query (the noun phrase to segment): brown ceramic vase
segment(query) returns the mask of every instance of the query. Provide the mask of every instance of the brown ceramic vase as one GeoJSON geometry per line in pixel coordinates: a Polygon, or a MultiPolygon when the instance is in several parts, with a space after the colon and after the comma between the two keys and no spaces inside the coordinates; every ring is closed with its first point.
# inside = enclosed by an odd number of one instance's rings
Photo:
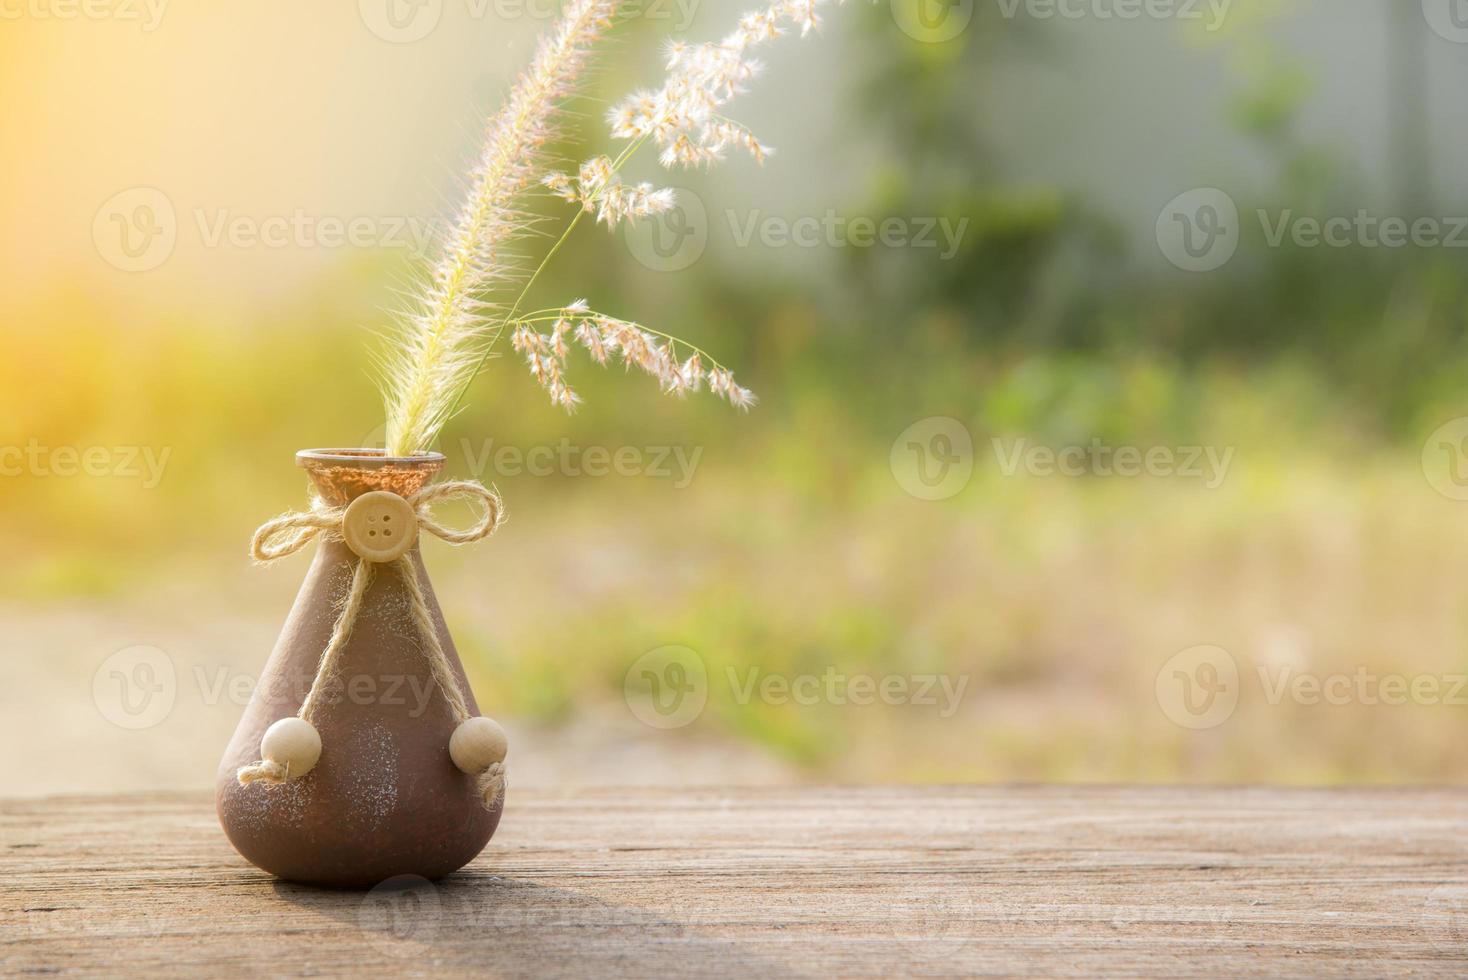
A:
{"type": "MultiPolygon", "coordinates": [[[[217,777],[216,803],[219,819],[232,845],[251,863],[283,879],[330,887],[369,887],[400,874],[435,879],[463,867],[481,851],[497,828],[502,804],[487,810],[473,778],[454,767],[447,748],[456,723],[448,702],[434,684],[401,578],[393,565],[378,566],[341,659],[342,667],[312,719],[322,739],[321,759],[308,774],[281,784],[239,784],[236,770],[259,760],[261,737],[269,725],[300,710],[351,582],[356,557],[341,540],[322,539],[275,647],[222,760],[217,777]]],[[[301,451],[296,458],[325,502],[340,506],[371,490],[389,490],[406,497],[425,486],[443,466],[442,454],[394,458],[369,450],[301,451]]],[[[438,634],[472,714],[478,710],[415,545],[402,560],[416,564],[438,634]]]]}

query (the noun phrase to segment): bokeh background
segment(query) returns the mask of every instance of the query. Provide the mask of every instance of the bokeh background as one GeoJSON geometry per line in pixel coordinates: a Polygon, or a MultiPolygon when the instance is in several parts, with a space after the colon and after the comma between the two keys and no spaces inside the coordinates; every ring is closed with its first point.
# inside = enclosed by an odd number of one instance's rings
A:
{"type": "MultiPolygon", "coordinates": [[[[511,728],[517,784],[994,780],[1438,783],[1462,778],[1468,667],[1468,252],[1468,10],[1454,0],[1218,0],[1194,3],[854,0],[830,11],[820,37],[782,39],[735,114],[779,151],[762,167],[737,157],[707,173],[662,173],[649,153],[631,174],[680,187],[682,206],[657,225],[624,234],[584,226],[536,289],[545,306],[579,297],[707,347],[762,397],[748,416],[706,396],[676,402],[640,378],[579,363],[580,413],[555,410],[513,356],[491,362],[442,440],[453,473],[497,484],[511,518],[494,540],[463,552],[429,541],[426,556],[483,707],[511,728]]],[[[252,568],[244,547],[257,523],[306,499],[294,451],[382,438],[369,350],[452,207],[481,130],[555,8],[528,0],[374,0],[330,5],[41,0],[5,7],[0,33],[0,454],[0,619],[8,680],[0,689],[8,794],[206,786],[303,575],[305,558],[252,568]]],[[[607,148],[603,106],[660,78],[660,43],[721,37],[742,8],[725,0],[650,0],[614,31],[560,152],[572,160],[607,148]]]]}

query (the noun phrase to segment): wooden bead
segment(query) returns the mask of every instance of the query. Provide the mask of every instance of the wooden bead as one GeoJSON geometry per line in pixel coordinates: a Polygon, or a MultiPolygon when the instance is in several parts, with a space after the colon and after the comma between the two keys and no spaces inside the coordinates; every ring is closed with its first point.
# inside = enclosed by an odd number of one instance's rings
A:
{"type": "Polygon", "coordinates": [[[482,717],[469,718],[457,726],[450,739],[449,750],[452,761],[463,772],[474,775],[484,772],[492,765],[503,761],[507,754],[507,736],[501,726],[490,718],[482,717]]]}
{"type": "Polygon", "coordinates": [[[276,721],[266,730],[261,743],[261,757],[286,768],[289,778],[300,777],[309,772],[318,763],[322,749],[322,743],[316,728],[300,717],[288,717],[276,721]]]}
{"type": "Polygon", "coordinates": [[[359,496],[348,505],[342,518],[342,533],[344,541],[353,552],[363,559],[376,563],[384,563],[398,559],[408,552],[416,540],[418,529],[418,518],[411,504],[404,498],[389,491],[372,491],[359,496]]]}

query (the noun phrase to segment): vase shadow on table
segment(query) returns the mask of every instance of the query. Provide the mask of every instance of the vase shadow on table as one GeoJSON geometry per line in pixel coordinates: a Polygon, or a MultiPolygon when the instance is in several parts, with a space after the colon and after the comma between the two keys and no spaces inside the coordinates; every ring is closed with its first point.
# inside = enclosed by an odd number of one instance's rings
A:
{"type": "Polygon", "coordinates": [[[359,932],[363,954],[384,963],[399,963],[404,970],[474,968],[505,976],[586,975],[699,975],[790,976],[790,966],[752,952],[746,945],[709,935],[716,925],[696,927],[647,910],[617,905],[573,889],[545,886],[516,877],[462,872],[432,882],[414,875],[390,879],[367,891],[331,891],[280,881],[273,883],[278,897],[304,910],[336,919],[359,932]]]}

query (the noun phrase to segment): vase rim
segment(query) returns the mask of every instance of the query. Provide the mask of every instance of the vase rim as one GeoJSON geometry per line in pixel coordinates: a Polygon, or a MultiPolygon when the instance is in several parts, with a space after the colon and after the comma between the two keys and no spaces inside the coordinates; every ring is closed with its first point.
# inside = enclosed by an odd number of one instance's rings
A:
{"type": "Polygon", "coordinates": [[[364,448],[319,448],[301,450],[296,453],[297,465],[304,467],[324,465],[349,466],[365,468],[438,466],[446,461],[444,454],[434,451],[421,451],[408,456],[388,456],[384,449],[364,448]]]}

